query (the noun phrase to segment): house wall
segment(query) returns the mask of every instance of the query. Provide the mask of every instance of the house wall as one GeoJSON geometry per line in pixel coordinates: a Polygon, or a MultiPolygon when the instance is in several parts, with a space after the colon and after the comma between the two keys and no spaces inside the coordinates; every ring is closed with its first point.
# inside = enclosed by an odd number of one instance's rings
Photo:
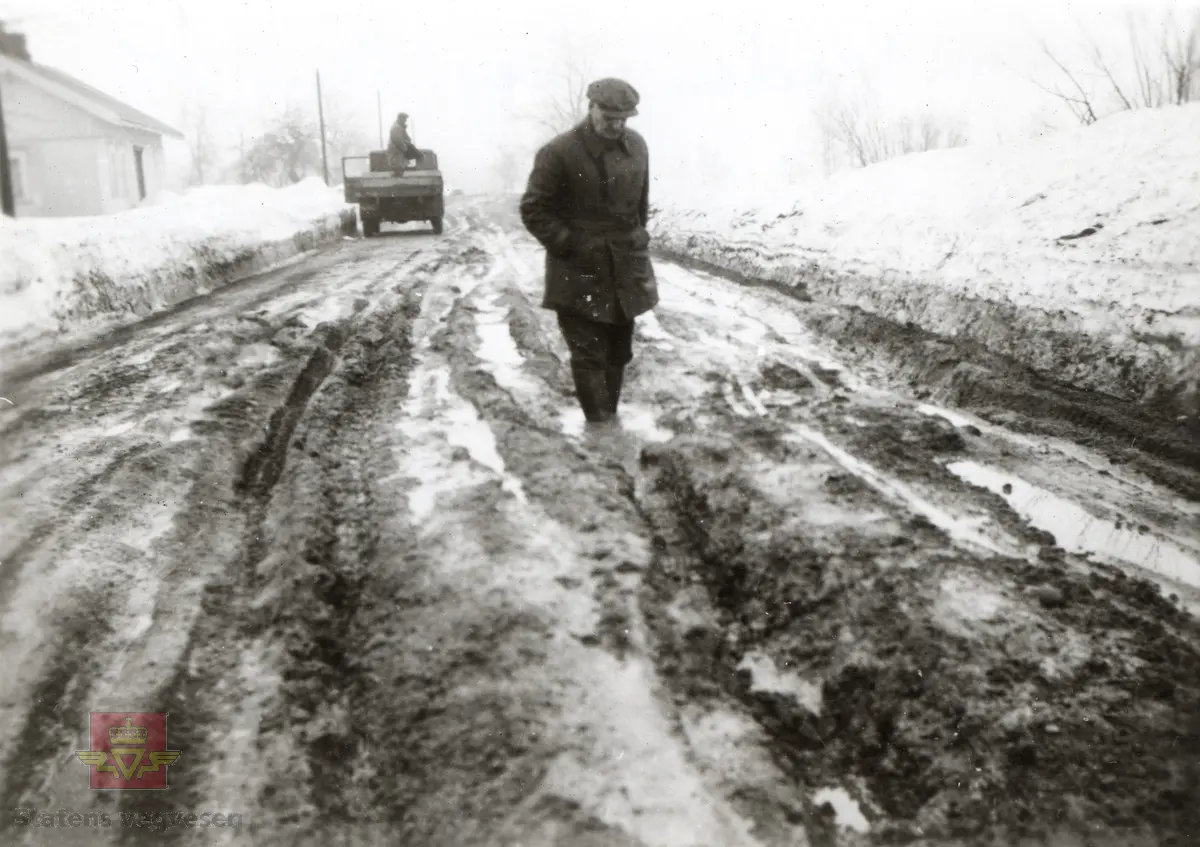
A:
{"type": "Polygon", "coordinates": [[[61,101],[22,79],[6,73],[0,81],[4,91],[4,112],[10,156],[20,162],[22,186],[14,186],[17,217],[77,216],[103,214],[131,208],[143,202],[151,202],[162,188],[164,164],[161,135],[105,123],[77,106],[61,101]],[[144,146],[147,198],[139,202],[133,150],[134,144],[144,146]]]}
{"type": "Polygon", "coordinates": [[[109,212],[120,211],[153,202],[163,188],[165,168],[161,136],[151,132],[127,128],[111,127],[103,145],[103,153],[108,161],[102,168],[107,177],[101,183],[104,211],[109,212]],[[143,167],[146,197],[140,199],[136,169],[135,146],[143,149],[143,167]]]}

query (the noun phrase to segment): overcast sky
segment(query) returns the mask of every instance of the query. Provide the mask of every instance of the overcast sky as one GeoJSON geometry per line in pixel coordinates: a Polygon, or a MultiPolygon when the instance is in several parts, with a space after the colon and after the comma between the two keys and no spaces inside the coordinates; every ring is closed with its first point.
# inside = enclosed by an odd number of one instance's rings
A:
{"type": "MultiPolygon", "coordinates": [[[[559,81],[565,53],[590,59],[594,74],[628,78],[642,93],[641,115],[632,122],[647,137],[658,175],[677,181],[709,171],[732,183],[748,178],[808,176],[819,167],[812,111],[830,96],[869,86],[883,111],[898,114],[928,111],[964,122],[976,144],[1026,132],[1053,105],[1026,80],[1036,58],[1037,37],[1074,38],[1081,23],[1103,38],[1119,38],[1127,3],[1048,0],[1009,2],[761,2],[657,2],[486,0],[341,0],[325,3],[267,0],[0,0],[0,16],[27,34],[34,59],[63,69],[173,124],[187,102],[209,104],[220,139],[232,149],[240,131],[251,137],[286,104],[313,105],[315,70],[320,69],[328,106],[376,137],[376,91],[382,98],[385,121],[402,109],[411,113],[416,142],[437,149],[450,181],[470,189],[489,185],[498,149],[520,143],[523,167],[538,131],[526,117],[559,81]]],[[[1142,10],[1194,4],[1136,3],[1142,10]]]]}

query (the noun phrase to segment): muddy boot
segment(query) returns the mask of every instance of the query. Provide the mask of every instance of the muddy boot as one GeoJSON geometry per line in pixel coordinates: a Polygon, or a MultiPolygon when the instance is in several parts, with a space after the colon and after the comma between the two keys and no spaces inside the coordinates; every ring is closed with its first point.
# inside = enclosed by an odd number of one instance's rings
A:
{"type": "Polygon", "coordinates": [[[613,416],[617,416],[619,401],[623,383],[624,368],[614,368],[606,371],[606,382],[608,393],[610,410],[613,416]]]}
{"type": "Polygon", "coordinates": [[[605,370],[592,370],[572,369],[573,376],[578,400],[588,424],[596,424],[608,422],[612,417],[612,403],[610,399],[605,370]]]}

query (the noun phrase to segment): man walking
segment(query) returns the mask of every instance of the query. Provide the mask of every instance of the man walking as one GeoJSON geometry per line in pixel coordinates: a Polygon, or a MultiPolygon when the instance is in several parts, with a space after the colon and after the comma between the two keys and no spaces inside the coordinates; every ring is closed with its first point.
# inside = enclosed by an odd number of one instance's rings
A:
{"type": "Polygon", "coordinates": [[[546,248],[544,308],[557,311],[558,324],[568,346],[577,398],[588,422],[607,422],[616,415],[626,367],[631,360],[635,318],[658,305],[657,285],[648,250],[648,149],[643,137],[626,127],[627,119],[637,114],[639,94],[625,81],[609,78],[594,82],[588,87],[589,113],[583,122],[545,144],[538,152],[519,208],[524,226],[546,248]]]}

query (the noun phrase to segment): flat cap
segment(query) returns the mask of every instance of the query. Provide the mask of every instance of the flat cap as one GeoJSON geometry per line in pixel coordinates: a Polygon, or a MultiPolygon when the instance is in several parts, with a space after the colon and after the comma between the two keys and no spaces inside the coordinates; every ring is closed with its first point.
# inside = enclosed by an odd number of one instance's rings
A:
{"type": "Polygon", "coordinates": [[[614,78],[605,78],[594,82],[589,85],[587,91],[589,102],[599,105],[602,109],[628,117],[638,114],[637,108],[640,98],[635,88],[625,81],[614,78]]]}

